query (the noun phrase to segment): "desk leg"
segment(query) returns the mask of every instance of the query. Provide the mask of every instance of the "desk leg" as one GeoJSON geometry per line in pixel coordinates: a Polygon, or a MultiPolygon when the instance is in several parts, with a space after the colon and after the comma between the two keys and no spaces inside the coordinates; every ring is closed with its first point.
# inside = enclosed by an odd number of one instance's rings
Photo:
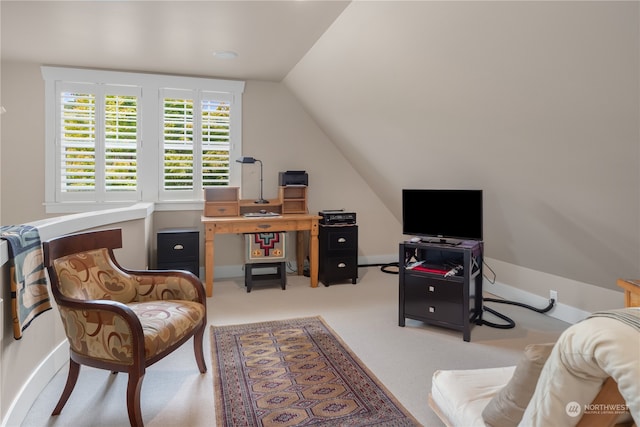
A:
{"type": "Polygon", "coordinates": [[[211,297],[213,289],[214,265],[214,241],[215,233],[211,230],[207,229],[205,236],[205,281],[206,293],[207,297],[211,297]]]}
{"type": "Polygon", "coordinates": [[[296,231],[296,251],[297,271],[298,275],[303,275],[304,271],[304,258],[305,254],[304,247],[304,235],[302,231],[296,231]]]}
{"type": "Polygon", "coordinates": [[[316,288],[318,285],[318,272],[319,250],[318,229],[318,225],[316,220],[312,225],[310,232],[309,240],[310,252],[310,277],[311,287],[316,288]]]}

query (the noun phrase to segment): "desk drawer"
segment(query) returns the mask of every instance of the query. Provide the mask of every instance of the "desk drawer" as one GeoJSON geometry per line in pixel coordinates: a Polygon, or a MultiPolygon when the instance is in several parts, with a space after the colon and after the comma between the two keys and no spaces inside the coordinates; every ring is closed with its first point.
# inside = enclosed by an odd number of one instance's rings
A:
{"type": "Polygon", "coordinates": [[[273,232],[290,231],[294,231],[298,229],[295,221],[288,221],[284,220],[280,221],[259,221],[261,220],[249,221],[243,220],[239,222],[219,223],[215,224],[215,233],[234,233],[238,234],[249,233],[273,232]]]}
{"type": "Polygon", "coordinates": [[[204,215],[208,217],[216,217],[235,216],[239,216],[239,206],[237,202],[205,202],[204,215]]]}

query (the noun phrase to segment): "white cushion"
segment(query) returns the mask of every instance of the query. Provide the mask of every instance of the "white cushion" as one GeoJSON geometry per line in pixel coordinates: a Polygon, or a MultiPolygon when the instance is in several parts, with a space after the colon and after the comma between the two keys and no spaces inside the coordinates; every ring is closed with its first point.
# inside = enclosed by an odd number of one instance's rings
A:
{"type": "Polygon", "coordinates": [[[494,368],[462,370],[438,370],[432,375],[431,400],[439,417],[448,425],[455,426],[476,427],[474,426],[486,427],[482,417],[482,411],[496,393],[508,383],[514,372],[515,366],[494,368]]]}

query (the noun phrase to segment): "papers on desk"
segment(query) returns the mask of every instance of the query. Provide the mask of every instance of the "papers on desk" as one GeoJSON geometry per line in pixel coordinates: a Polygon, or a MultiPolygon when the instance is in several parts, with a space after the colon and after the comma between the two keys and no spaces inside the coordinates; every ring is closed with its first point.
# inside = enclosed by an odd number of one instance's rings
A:
{"type": "Polygon", "coordinates": [[[274,217],[281,216],[279,213],[273,212],[259,213],[261,212],[251,212],[243,214],[244,217],[274,217]]]}

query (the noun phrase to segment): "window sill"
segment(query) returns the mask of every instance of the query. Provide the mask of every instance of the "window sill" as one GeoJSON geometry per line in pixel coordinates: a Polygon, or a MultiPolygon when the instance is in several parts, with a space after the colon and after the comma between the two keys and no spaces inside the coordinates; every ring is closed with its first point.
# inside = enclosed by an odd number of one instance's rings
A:
{"type": "MultiPolygon", "coordinates": [[[[64,214],[83,213],[99,211],[111,209],[125,208],[138,204],[129,202],[106,202],[102,203],[92,202],[66,202],[62,203],[45,203],[45,209],[47,214],[64,214]]],[[[192,211],[204,209],[204,201],[163,201],[161,202],[147,202],[152,205],[154,211],[192,211]]],[[[146,202],[137,202],[141,204],[146,202]]]]}

